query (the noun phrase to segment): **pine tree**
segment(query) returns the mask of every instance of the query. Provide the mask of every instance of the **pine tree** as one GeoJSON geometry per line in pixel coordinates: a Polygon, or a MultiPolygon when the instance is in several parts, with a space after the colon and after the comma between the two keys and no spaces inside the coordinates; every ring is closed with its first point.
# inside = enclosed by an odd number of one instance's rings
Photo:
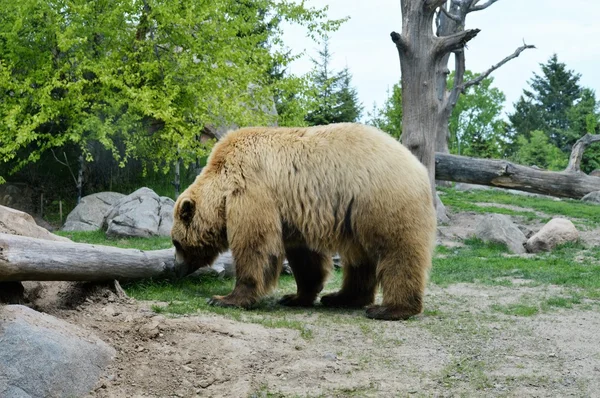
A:
{"type": "Polygon", "coordinates": [[[565,64],[558,61],[558,57],[555,53],[546,64],[541,64],[542,74],[535,73],[529,84],[532,90],[524,90],[523,94],[515,105],[515,113],[509,116],[510,121],[518,136],[528,137],[532,130],[542,130],[548,135],[549,142],[564,151],[568,151],[572,145],[581,134],[577,131],[573,131],[569,118],[569,111],[582,97],[582,89],[579,83],[580,75],[571,70],[568,70],[565,64]]]}
{"type": "Polygon", "coordinates": [[[362,112],[363,107],[358,101],[358,95],[356,90],[351,84],[351,75],[347,67],[339,73],[334,72],[330,66],[332,55],[329,49],[329,41],[325,38],[322,50],[318,51],[319,57],[317,60],[313,59],[314,66],[311,74],[312,92],[312,109],[307,115],[305,119],[309,125],[321,125],[344,122],[354,122],[358,120],[362,112]]]}

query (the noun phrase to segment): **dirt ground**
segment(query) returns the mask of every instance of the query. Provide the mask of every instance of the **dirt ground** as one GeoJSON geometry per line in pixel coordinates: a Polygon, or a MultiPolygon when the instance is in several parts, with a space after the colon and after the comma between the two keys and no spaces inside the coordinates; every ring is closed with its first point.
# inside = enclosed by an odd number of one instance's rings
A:
{"type": "MultiPolygon", "coordinates": [[[[406,322],[387,322],[368,320],[362,311],[329,311],[317,308],[291,312],[287,319],[300,322],[311,331],[312,338],[303,337],[299,331],[285,328],[271,328],[214,314],[176,317],[156,315],[150,306],[162,304],[118,298],[107,290],[81,296],[80,303],[68,298],[75,309],[65,309],[51,303],[40,309],[90,330],[117,350],[118,355],[89,396],[98,398],[121,397],[335,397],[361,396],[384,397],[424,396],[445,397],[463,396],[476,397],[587,397],[600,396],[600,315],[596,306],[559,309],[529,317],[513,316],[494,310],[494,306],[520,302],[524,299],[537,301],[561,293],[560,288],[551,286],[533,287],[515,280],[512,287],[457,284],[446,287],[430,285],[426,298],[424,314],[406,322]]],[[[466,213],[453,216],[452,226],[440,226],[440,241],[448,244],[469,236],[475,228],[478,215],[466,213]]],[[[600,231],[586,231],[591,243],[600,235],[600,231]]]]}
{"type": "Polygon", "coordinates": [[[274,328],[232,320],[220,315],[187,316],[174,318],[157,315],[149,308],[152,303],[131,300],[89,299],[74,310],[55,310],[54,315],[89,329],[117,349],[117,357],[92,392],[90,397],[186,397],[313,396],[336,397],[359,396],[389,397],[408,396],[506,396],[517,397],[598,396],[600,392],[600,313],[592,311],[562,310],[532,317],[517,317],[491,311],[491,305],[517,302],[524,295],[542,298],[548,293],[548,287],[530,287],[508,288],[458,284],[447,288],[433,287],[428,291],[425,314],[406,322],[379,322],[366,319],[361,311],[340,313],[310,311],[294,313],[291,318],[303,322],[312,331],[312,338],[304,339],[297,330],[274,328]]]}

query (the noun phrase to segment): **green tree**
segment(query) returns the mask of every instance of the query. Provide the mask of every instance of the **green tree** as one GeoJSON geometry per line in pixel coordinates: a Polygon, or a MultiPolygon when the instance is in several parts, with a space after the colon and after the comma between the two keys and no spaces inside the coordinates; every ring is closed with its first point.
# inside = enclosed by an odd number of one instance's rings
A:
{"type": "MultiPolygon", "coordinates": [[[[506,127],[501,118],[502,105],[505,99],[504,94],[498,89],[492,86],[493,78],[485,78],[479,85],[471,86],[460,96],[449,120],[450,140],[450,152],[471,156],[491,158],[502,156],[506,145],[505,138],[506,127]]],[[[369,118],[368,123],[377,127],[399,139],[402,132],[402,90],[400,84],[395,84],[381,108],[374,107],[372,111],[368,113],[369,118]]],[[[479,76],[469,71],[465,71],[465,79],[470,80],[479,76]]],[[[453,86],[454,72],[449,76],[449,87],[453,86]]]]}
{"type": "Polygon", "coordinates": [[[122,165],[130,158],[145,159],[155,167],[162,164],[167,168],[179,158],[185,163],[193,162],[208,149],[198,138],[204,125],[267,123],[271,117],[262,110],[271,103],[275,86],[288,82],[270,80],[268,68],[275,61],[285,66],[293,58],[282,50],[280,21],[288,21],[306,26],[311,35],[321,35],[338,27],[341,21],[326,21],[325,9],[310,8],[283,0],[256,0],[244,2],[229,0],[170,2],[147,0],[133,2],[120,0],[76,0],[52,2],[38,0],[0,1],[0,161],[10,163],[13,171],[30,162],[35,162],[46,150],[71,145],[78,147],[88,160],[92,160],[91,147],[96,144],[108,149],[122,165]]]}
{"type": "Polygon", "coordinates": [[[391,92],[388,88],[387,97],[381,108],[377,108],[375,103],[371,112],[368,112],[368,118],[367,123],[376,127],[398,139],[401,139],[402,129],[402,90],[399,83],[393,85],[391,92]]]}
{"type": "Polygon", "coordinates": [[[349,122],[355,122],[360,118],[363,107],[359,102],[356,89],[352,87],[351,80],[352,77],[347,67],[340,72],[333,71],[330,65],[332,54],[329,49],[329,42],[327,38],[323,42],[323,47],[318,53],[320,59],[313,59],[313,69],[310,74],[310,79],[311,89],[308,93],[309,101],[309,111],[306,116],[305,120],[310,125],[323,125],[332,123],[349,122]]]}
{"type": "MultiPolygon", "coordinates": [[[[452,112],[449,122],[450,138],[450,152],[462,155],[485,158],[499,158],[504,154],[505,138],[505,122],[500,118],[505,98],[503,92],[492,86],[493,78],[489,77],[482,80],[480,84],[469,87],[460,97],[452,112]]],[[[465,80],[471,80],[480,76],[467,70],[464,75],[465,80]]],[[[448,83],[449,88],[453,87],[454,81],[454,72],[449,76],[448,83]]]]}
{"type": "Polygon", "coordinates": [[[564,151],[569,151],[571,146],[581,135],[581,131],[574,130],[569,117],[570,109],[581,100],[583,91],[579,83],[580,75],[568,69],[565,64],[558,61],[556,53],[544,64],[540,64],[541,74],[534,73],[534,77],[529,82],[531,90],[524,90],[523,94],[515,105],[515,112],[508,117],[517,135],[527,138],[532,130],[543,130],[548,136],[549,142],[564,151]]]}
{"type": "Polygon", "coordinates": [[[514,161],[520,164],[534,166],[549,170],[563,170],[566,166],[568,162],[568,156],[550,142],[545,132],[539,130],[535,130],[530,133],[530,138],[528,139],[522,136],[517,137],[518,145],[518,149],[514,157],[514,161]]]}

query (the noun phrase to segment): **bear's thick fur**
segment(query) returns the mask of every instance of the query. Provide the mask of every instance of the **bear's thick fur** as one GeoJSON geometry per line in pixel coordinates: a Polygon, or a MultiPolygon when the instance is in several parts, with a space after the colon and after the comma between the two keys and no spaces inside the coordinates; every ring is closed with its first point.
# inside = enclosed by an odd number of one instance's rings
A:
{"type": "Polygon", "coordinates": [[[344,277],[341,291],[320,297],[322,305],[332,307],[367,307],[367,317],[382,319],[405,319],[422,311],[422,302],[435,240],[436,219],[427,170],[407,149],[387,134],[369,126],[346,123],[305,128],[245,128],[228,133],[214,148],[205,167],[194,183],[181,194],[175,205],[172,235],[178,261],[183,261],[192,269],[210,265],[219,253],[230,248],[236,263],[236,286],[229,295],[212,297],[213,305],[250,307],[276,285],[284,258],[288,259],[297,283],[297,294],[284,296],[280,302],[289,306],[311,306],[322,289],[332,267],[331,255],[337,251],[342,259],[344,277]],[[382,305],[373,305],[378,285],[383,288],[382,305]]]}

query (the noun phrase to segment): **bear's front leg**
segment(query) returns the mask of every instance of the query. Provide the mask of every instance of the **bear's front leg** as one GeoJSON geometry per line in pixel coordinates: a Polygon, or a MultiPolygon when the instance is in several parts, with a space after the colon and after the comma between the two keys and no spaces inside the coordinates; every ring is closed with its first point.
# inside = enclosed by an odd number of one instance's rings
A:
{"type": "Polygon", "coordinates": [[[235,262],[236,276],[236,284],[234,290],[227,296],[215,296],[208,302],[212,305],[234,307],[250,308],[276,285],[281,271],[285,253],[282,240],[282,233],[281,220],[274,202],[271,197],[264,195],[268,190],[247,186],[245,190],[234,195],[229,196],[227,200],[226,216],[227,220],[227,234],[231,251],[235,262]]]}
{"type": "Polygon", "coordinates": [[[259,251],[254,251],[238,258],[234,252],[234,256],[236,263],[236,284],[234,289],[229,295],[223,296],[214,296],[207,302],[211,305],[226,307],[232,307],[251,308],[261,298],[271,290],[276,284],[281,271],[283,260],[283,255],[264,255],[259,251]]]}
{"type": "Polygon", "coordinates": [[[259,300],[260,296],[257,290],[257,283],[249,280],[244,281],[240,279],[236,280],[236,285],[232,293],[225,296],[214,296],[208,300],[208,304],[210,305],[222,307],[236,307],[248,309],[252,307],[259,300]]]}

